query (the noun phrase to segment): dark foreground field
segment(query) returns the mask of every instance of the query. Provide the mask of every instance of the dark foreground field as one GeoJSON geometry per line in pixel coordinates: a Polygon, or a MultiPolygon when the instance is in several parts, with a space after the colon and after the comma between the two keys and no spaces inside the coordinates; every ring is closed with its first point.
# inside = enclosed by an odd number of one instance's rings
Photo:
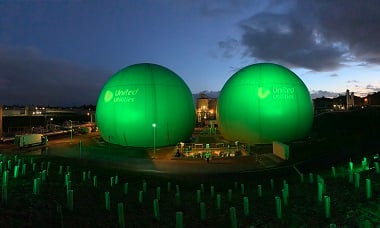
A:
{"type": "MultiPolygon", "coordinates": [[[[220,173],[195,172],[184,174],[179,173],[137,172],[120,169],[101,160],[77,159],[54,156],[7,153],[1,157],[2,189],[0,208],[0,227],[118,227],[123,224],[127,227],[181,227],[176,219],[177,212],[183,212],[183,227],[233,227],[231,216],[232,207],[236,212],[236,227],[332,227],[332,223],[339,227],[380,227],[380,175],[373,167],[373,155],[380,153],[379,132],[379,112],[365,114],[357,113],[340,115],[324,116],[315,121],[312,138],[309,142],[291,144],[291,161],[271,169],[234,172],[226,172],[221,165],[220,173]],[[64,178],[70,173],[70,188],[73,194],[72,211],[68,205],[67,190],[64,178]],[[277,218],[275,196],[281,197],[282,217],[277,218]],[[330,215],[326,216],[324,196],[330,197],[330,215]],[[320,203],[318,193],[318,183],[326,183],[320,203]],[[153,201],[158,198],[159,214],[154,215],[153,201]],[[284,201],[283,194],[286,184],[289,190],[288,203],[284,201]],[[370,170],[361,167],[364,156],[368,161],[370,170]],[[370,180],[371,196],[367,197],[367,184],[370,180]],[[19,165],[18,177],[14,177],[15,165],[19,165]],[[106,194],[109,194],[109,210],[106,206],[106,194]],[[349,161],[354,163],[353,171],[349,170],[349,161]],[[262,185],[262,195],[259,196],[258,185],[262,185]],[[8,178],[4,181],[4,173],[8,169],[8,178]],[[201,202],[204,206],[203,217],[201,215],[201,202]],[[331,175],[334,166],[336,176],[331,175]],[[35,180],[39,189],[34,189],[35,180]],[[93,186],[96,175],[97,185],[93,186]],[[220,196],[220,209],[217,201],[220,196]],[[38,177],[42,182],[38,186],[38,177]],[[249,203],[245,208],[244,201],[249,203]],[[273,189],[270,183],[273,179],[273,189]]],[[[184,160],[177,160],[177,166],[183,165],[184,160]]]]}
{"type": "Polygon", "coordinates": [[[380,225],[380,175],[373,170],[361,171],[360,161],[356,161],[354,168],[361,176],[359,188],[355,188],[354,183],[348,182],[348,164],[336,167],[336,177],[333,177],[329,169],[314,171],[309,170],[304,175],[304,182],[302,183],[299,175],[291,168],[278,169],[269,171],[252,173],[184,175],[177,174],[167,175],[131,172],[114,169],[110,170],[101,168],[95,163],[91,164],[85,161],[54,157],[36,156],[3,156],[3,170],[10,159],[9,175],[6,200],[3,186],[2,202],[0,206],[0,227],[118,227],[120,223],[118,212],[118,203],[123,203],[125,227],[176,227],[176,212],[183,211],[183,227],[231,227],[230,207],[235,207],[238,227],[289,227],[327,227],[333,223],[341,227],[372,227],[368,225],[380,225]],[[317,190],[317,174],[326,184],[325,194],[331,198],[331,217],[326,219],[324,203],[318,201],[317,190]],[[282,218],[278,219],[276,213],[275,196],[281,196],[285,181],[289,187],[289,197],[287,207],[282,199],[282,218]],[[65,175],[70,172],[71,188],[73,192],[73,210],[69,209],[67,203],[67,189],[65,185],[65,175]],[[365,181],[366,177],[372,180],[372,197],[367,200],[365,181]],[[18,163],[26,165],[26,171],[23,175],[20,167],[19,177],[14,177],[14,166],[18,163]],[[34,179],[39,177],[43,179],[45,169],[46,179],[42,180],[37,195],[33,191],[34,179]],[[154,216],[153,200],[158,198],[159,218],[154,216]],[[110,193],[110,209],[106,209],[105,191],[110,193]],[[205,217],[201,220],[200,201],[205,203],[205,217]],[[249,203],[248,210],[244,215],[244,196],[249,203]],[[220,210],[218,209],[216,198],[219,193],[221,198],[220,210]],[[258,195],[258,184],[262,184],[262,197],[258,195]],[[156,196],[158,186],[160,190],[160,197],[156,196]],[[313,172],[313,183],[308,177],[313,172]],[[94,186],[94,175],[97,179],[97,186],[94,186]],[[274,189],[271,188],[271,178],[274,182],[274,189]],[[62,175],[58,172],[62,166],[62,175]],[[229,201],[229,189],[232,193],[229,201]],[[128,191],[126,191],[126,183],[128,183],[128,191]],[[213,186],[214,194],[210,193],[213,186]],[[197,199],[197,189],[200,193],[197,199]],[[35,163],[35,171],[32,170],[35,163]]]}

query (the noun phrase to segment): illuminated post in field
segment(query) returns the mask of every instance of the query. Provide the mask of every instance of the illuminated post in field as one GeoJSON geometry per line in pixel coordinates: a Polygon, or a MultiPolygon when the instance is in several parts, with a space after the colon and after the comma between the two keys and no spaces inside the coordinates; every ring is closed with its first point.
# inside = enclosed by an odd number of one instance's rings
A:
{"type": "Polygon", "coordinates": [[[68,120],[70,121],[70,145],[72,143],[73,135],[72,130],[73,132],[73,129],[72,120],[68,120]]]}
{"type": "Polygon", "coordinates": [[[153,149],[154,153],[153,158],[156,158],[156,123],[154,123],[152,124],[153,130],[153,149]]]}

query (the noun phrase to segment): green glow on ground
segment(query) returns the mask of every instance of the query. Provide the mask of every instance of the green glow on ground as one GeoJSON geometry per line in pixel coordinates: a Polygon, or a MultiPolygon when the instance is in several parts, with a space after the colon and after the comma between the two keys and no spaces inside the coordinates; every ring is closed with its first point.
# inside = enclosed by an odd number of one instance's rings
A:
{"type": "Polygon", "coordinates": [[[301,138],[307,135],[311,127],[313,120],[313,107],[312,100],[306,86],[298,76],[286,68],[279,65],[266,63],[251,65],[242,69],[236,73],[227,81],[222,90],[218,102],[218,115],[219,125],[222,135],[229,140],[239,141],[252,144],[265,143],[270,143],[273,141],[287,141],[301,138]]]}

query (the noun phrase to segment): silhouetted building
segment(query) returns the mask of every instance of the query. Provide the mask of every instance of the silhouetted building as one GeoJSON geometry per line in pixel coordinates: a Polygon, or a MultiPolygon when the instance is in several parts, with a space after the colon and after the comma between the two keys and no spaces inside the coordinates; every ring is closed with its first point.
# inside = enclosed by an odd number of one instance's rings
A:
{"type": "Polygon", "coordinates": [[[355,105],[355,99],[354,92],[349,93],[351,92],[347,89],[346,92],[346,110],[347,110],[354,107],[355,105]]]}
{"type": "Polygon", "coordinates": [[[3,110],[2,105],[0,105],[0,138],[2,138],[3,128],[3,115],[2,110],[2,108],[3,110]]]}
{"type": "Polygon", "coordinates": [[[201,125],[205,125],[208,121],[212,120],[216,120],[216,113],[217,99],[208,97],[205,93],[201,93],[199,99],[198,97],[196,105],[197,119],[197,123],[201,125]]]}
{"type": "MultiPolygon", "coordinates": [[[[367,97],[362,98],[354,95],[354,93],[349,91],[350,90],[346,90],[346,94],[344,95],[339,95],[338,97],[332,98],[321,97],[323,98],[317,98],[313,100],[315,113],[316,114],[333,111],[345,111],[353,109],[360,109],[365,107],[366,106],[370,105],[370,100],[369,96],[367,97]]],[[[375,102],[376,98],[378,103],[380,106],[380,92],[377,96],[373,96],[373,99],[375,102]]]]}
{"type": "Polygon", "coordinates": [[[322,98],[317,98],[313,100],[314,108],[314,113],[317,114],[325,112],[330,112],[334,110],[333,107],[333,100],[331,98],[321,97],[322,98]]]}
{"type": "Polygon", "coordinates": [[[369,94],[365,99],[364,97],[364,103],[369,106],[380,106],[380,92],[377,92],[373,94],[369,94]]]}

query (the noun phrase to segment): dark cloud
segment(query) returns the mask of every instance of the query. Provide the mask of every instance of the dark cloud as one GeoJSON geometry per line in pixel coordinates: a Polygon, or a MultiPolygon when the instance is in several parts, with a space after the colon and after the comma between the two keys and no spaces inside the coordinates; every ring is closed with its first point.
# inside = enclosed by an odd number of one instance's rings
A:
{"type": "Polygon", "coordinates": [[[277,62],[292,67],[300,67],[319,71],[328,70],[332,70],[340,66],[344,52],[341,47],[337,46],[318,38],[318,33],[309,26],[291,15],[268,13],[259,13],[240,23],[243,30],[242,41],[242,45],[246,47],[246,55],[266,61],[277,62]]]}
{"type": "Polygon", "coordinates": [[[316,90],[312,90],[310,94],[312,99],[319,98],[323,97],[330,98],[336,97],[340,95],[339,93],[328,91],[319,90],[315,91],[316,90]]]}
{"type": "Polygon", "coordinates": [[[355,80],[348,80],[350,81],[347,81],[345,82],[350,84],[351,83],[361,83],[359,81],[355,80]]]}
{"type": "Polygon", "coordinates": [[[357,1],[355,0],[345,0],[335,1],[324,0],[320,1],[312,1],[312,3],[308,5],[305,1],[299,1],[300,5],[298,12],[305,9],[312,12],[318,21],[318,27],[323,35],[331,42],[343,42],[348,46],[350,53],[356,57],[356,59],[366,62],[373,63],[380,63],[380,1],[376,0],[357,1]]]}
{"type": "Polygon", "coordinates": [[[379,87],[372,85],[367,85],[366,88],[367,89],[371,92],[376,92],[380,91],[380,87],[379,87]]]}
{"type": "Polygon", "coordinates": [[[229,38],[224,41],[220,41],[219,40],[218,45],[221,50],[223,50],[223,57],[225,58],[229,58],[234,57],[238,52],[239,54],[239,42],[235,39],[229,38]]]}
{"type": "Polygon", "coordinates": [[[203,16],[210,17],[217,17],[229,15],[234,14],[243,10],[250,6],[254,5],[256,1],[250,0],[223,0],[221,1],[204,1],[202,5],[201,6],[200,11],[203,16]]]}
{"type": "Polygon", "coordinates": [[[334,73],[329,76],[331,77],[338,77],[339,75],[335,73],[334,73]]]}
{"type": "Polygon", "coordinates": [[[352,61],[366,63],[380,63],[380,1],[374,0],[365,1],[349,0],[339,0],[335,1],[325,0],[316,0],[310,1],[294,0],[292,4],[288,4],[287,10],[279,11],[274,11],[269,8],[259,13],[255,13],[249,18],[241,21],[239,25],[242,29],[241,43],[245,50],[245,55],[265,61],[277,62],[292,67],[306,68],[316,71],[327,71],[339,68],[346,62],[352,61]]]}
{"type": "Polygon", "coordinates": [[[110,74],[102,70],[92,69],[80,66],[73,63],[61,60],[47,60],[38,49],[32,48],[13,48],[0,46],[0,103],[8,105],[18,104],[23,105],[31,104],[40,105],[52,105],[67,106],[89,104],[96,104],[98,94],[110,74]]]}

